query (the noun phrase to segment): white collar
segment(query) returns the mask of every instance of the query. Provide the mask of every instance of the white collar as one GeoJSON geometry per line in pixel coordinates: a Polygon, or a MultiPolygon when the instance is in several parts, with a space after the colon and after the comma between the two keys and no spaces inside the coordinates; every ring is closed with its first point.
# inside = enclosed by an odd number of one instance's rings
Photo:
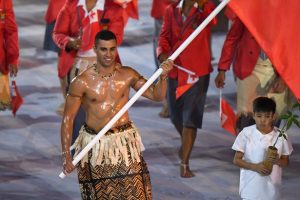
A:
{"type": "MultiPolygon", "coordinates": [[[[185,0],[182,0],[178,3],[177,8],[181,8],[182,9],[184,1],[185,0]]],[[[198,8],[196,7],[198,7],[198,3],[196,1],[194,4],[194,7],[198,8]]]]}
{"type": "MultiPolygon", "coordinates": [[[[104,10],[104,6],[105,0],[97,0],[96,4],[94,8],[91,10],[104,10]]],[[[85,16],[87,16],[88,12],[86,6],[86,0],[78,0],[77,6],[82,6],[85,12],[85,16]]]]}

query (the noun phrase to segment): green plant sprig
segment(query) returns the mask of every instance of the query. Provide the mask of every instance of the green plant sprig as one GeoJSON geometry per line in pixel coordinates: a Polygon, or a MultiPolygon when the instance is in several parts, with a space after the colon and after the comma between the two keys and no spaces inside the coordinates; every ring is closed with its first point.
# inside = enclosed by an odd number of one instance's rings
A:
{"type": "Polygon", "coordinates": [[[278,137],[276,139],[275,143],[273,145],[274,148],[279,138],[282,137],[287,140],[287,138],[286,131],[290,129],[290,128],[294,123],[299,129],[300,127],[300,125],[299,116],[293,112],[298,109],[300,112],[300,103],[297,103],[292,106],[292,110],[287,112],[279,117],[280,120],[284,120],[285,121],[283,127],[278,129],[279,133],[278,137]]]}

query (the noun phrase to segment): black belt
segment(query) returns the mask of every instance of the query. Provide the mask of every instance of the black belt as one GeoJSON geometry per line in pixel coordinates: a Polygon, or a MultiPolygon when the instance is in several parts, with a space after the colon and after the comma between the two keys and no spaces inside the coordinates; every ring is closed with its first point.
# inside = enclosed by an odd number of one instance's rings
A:
{"type": "MultiPolygon", "coordinates": [[[[108,130],[105,134],[106,135],[108,135],[124,131],[133,127],[132,124],[132,122],[128,122],[128,123],[112,128],[108,130]]],[[[88,133],[92,135],[96,135],[99,133],[97,132],[93,129],[89,127],[85,122],[83,125],[84,130],[88,133]]]]}

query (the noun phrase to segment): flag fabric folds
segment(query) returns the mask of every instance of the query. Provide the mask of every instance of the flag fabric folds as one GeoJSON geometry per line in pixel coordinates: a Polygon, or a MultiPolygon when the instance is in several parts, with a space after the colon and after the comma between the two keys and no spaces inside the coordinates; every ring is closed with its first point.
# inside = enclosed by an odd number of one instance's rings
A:
{"type": "Polygon", "coordinates": [[[23,99],[17,87],[16,82],[14,79],[12,82],[11,88],[12,87],[11,104],[12,113],[15,118],[16,114],[17,111],[23,103],[23,99]]]}
{"type": "Polygon", "coordinates": [[[124,20],[124,23],[127,24],[129,18],[137,19],[137,20],[139,19],[138,6],[138,0],[115,0],[114,2],[120,5],[124,8],[123,16],[124,20]]]}
{"type": "Polygon", "coordinates": [[[298,0],[292,0],[284,3],[282,0],[263,0],[265,1],[257,0],[230,0],[229,5],[245,25],[255,38],[265,53],[266,53],[273,64],[277,72],[285,82],[298,100],[300,97],[300,80],[298,77],[300,73],[299,61],[300,55],[300,27],[298,24],[299,19],[300,1],[298,0]]]}
{"type": "Polygon", "coordinates": [[[220,116],[221,124],[222,128],[223,128],[230,133],[235,136],[237,135],[235,128],[236,122],[236,116],[233,110],[229,104],[226,100],[222,98],[222,95],[220,95],[220,116]]]}
{"type": "Polygon", "coordinates": [[[125,9],[128,16],[129,17],[135,19],[139,19],[138,8],[138,0],[133,0],[129,2],[128,2],[126,7],[125,9]]]}
{"type": "Polygon", "coordinates": [[[100,30],[98,19],[98,12],[96,11],[91,11],[87,16],[82,19],[82,29],[83,33],[82,34],[82,38],[81,49],[84,51],[86,51],[92,48],[93,48],[94,42],[94,40],[90,38],[95,38],[96,35],[100,30]]]}
{"type": "Polygon", "coordinates": [[[197,75],[193,75],[188,73],[181,70],[179,70],[178,73],[182,73],[183,74],[178,77],[178,87],[176,89],[176,99],[178,99],[190,88],[196,83],[199,79],[197,75]]]}

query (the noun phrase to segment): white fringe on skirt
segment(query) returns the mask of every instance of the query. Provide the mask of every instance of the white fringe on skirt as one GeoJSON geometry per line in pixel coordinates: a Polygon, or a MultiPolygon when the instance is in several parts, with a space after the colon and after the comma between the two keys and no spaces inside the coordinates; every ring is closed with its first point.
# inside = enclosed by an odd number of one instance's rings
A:
{"type": "MultiPolygon", "coordinates": [[[[126,165],[129,166],[130,160],[133,162],[140,162],[140,158],[141,152],[145,149],[138,131],[132,123],[132,128],[122,131],[103,136],[98,143],[96,143],[92,149],[92,157],[90,161],[92,166],[109,164],[116,165],[124,160],[126,165]]],[[[75,142],[75,153],[74,157],[76,157],[79,153],[95,136],[95,135],[89,133],[84,130],[83,126],[79,132],[79,135],[75,142]]],[[[84,166],[84,164],[88,162],[88,153],[81,159],[81,165],[84,166]]]]}

